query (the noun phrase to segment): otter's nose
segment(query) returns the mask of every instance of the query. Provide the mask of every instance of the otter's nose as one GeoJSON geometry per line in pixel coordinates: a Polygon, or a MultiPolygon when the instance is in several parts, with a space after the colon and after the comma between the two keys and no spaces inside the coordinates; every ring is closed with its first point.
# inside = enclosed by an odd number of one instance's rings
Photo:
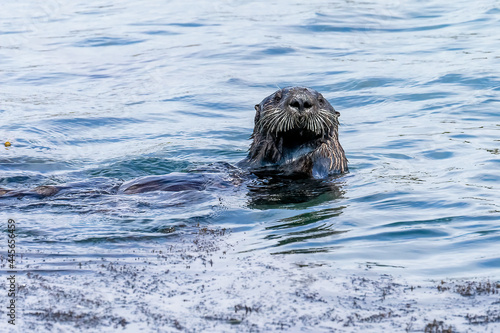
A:
{"type": "Polygon", "coordinates": [[[290,101],[288,105],[292,108],[296,110],[300,113],[306,112],[312,108],[313,107],[313,103],[311,99],[306,95],[301,95],[293,97],[290,101]]]}

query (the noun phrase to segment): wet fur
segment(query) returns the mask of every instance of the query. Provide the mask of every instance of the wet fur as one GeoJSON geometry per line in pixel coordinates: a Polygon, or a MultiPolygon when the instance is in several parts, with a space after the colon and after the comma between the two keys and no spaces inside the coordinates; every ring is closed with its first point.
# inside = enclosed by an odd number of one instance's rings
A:
{"type": "Polygon", "coordinates": [[[288,176],[323,178],[330,174],[347,172],[348,168],[344,151],[338,140],[338,120],[339,114],[321,94],[314,90],[302,87],[293,87],[279,90],[266,98],[259,104],[255,106],[256,111],[254,132],[251,137],[252,141],[247,158],[240,164],[249,166],[254,173],[271,173],[288,176]],[[307,102],[309,107],[307,111],[299,112],[297,108],[291,106],[296,99],[307,102]]]}

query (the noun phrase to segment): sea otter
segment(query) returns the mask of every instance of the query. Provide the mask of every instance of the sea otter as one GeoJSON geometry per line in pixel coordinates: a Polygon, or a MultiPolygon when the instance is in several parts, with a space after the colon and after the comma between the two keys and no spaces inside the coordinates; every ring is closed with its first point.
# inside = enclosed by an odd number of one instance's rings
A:
{"type": "Polygon", "coordinates": [[[258,175],[265,174],[271,174],[304,178],[324,178],[333,173],[342,173],[348,171],[347,162],[344,151],[338,140],[338,118],[340,114],[332,106],[321,94],[312,89],[304,87],[288,87],[277,91],[264,99],[261,103],[256,105],[255,126],[251,137],[252,141],[247,158],[240,162],[239,166],[249,168],[251,172],[258,175]]]}
{"type": "Polygon", "coordinates": [[[304,87],[288,87],[275,92],[256,105],[255,126],[251,136],[252,142],[250,146],[248,156],[237,164],[239,168],[223,163],[215,163],[216,167],[185,173],[175,173],[158,176],[148,176],[121,183],[105,178],[59,185],[46,185],[37,187],[31,190],[10,190],[0,188],[0,197],[20,197],[25,196],[48,197],[62,192],[70,194],[76,192],[131,194],[156,191],[166,191],[205,190],[211,188],[225,187],[240,183],[246,179],[245,172],[253,174],[259,177],[265,176],[291,178],[325,178],[329,175],[348,171],[347,160],[338,139],[338,120],[339,114],[323,96],[315,90],[304,87]]]}

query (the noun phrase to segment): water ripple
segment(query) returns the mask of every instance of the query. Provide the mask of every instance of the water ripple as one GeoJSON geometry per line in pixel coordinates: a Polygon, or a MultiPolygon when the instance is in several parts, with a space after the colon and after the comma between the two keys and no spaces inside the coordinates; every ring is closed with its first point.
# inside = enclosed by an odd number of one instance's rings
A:
{"type": "Polygon", "coordinates": [[[92,38],[88,38],[73,44],[76,47],[94,47],[117,46],[123,46],[146,42],[144,41],[146,40],[128,39],[116,37],[94,37],[92,38]]]}
{"type": "Polygon", "coordinates": [[[88,186],[54,198],[0,198],[1,218],[6,214],[24,220],[22,241],[30,250],[70,247],[75,254],[92,246],[127,251],[156,242],[163,245],[175,242],[198,224],[231,229],[236,251],[286,255],[294,260],[325,261],[343,267],[359,264],[390,272],[392,266],[410,274],[498,274],[497,249],[500,193],[499,124],[500,57],[496,56],[498,7],[488,3],[427,1],[403,5],[397,2],[340,2],[329,5],[313,2],[250,4],[242,2],[185,4],[177,1],[141,3],[126,1],[116,4],[51,3],[45,6],[29,2],[24,9],[6,2],[0,15],[0,58],[3,63],[0,90],[0,140],[13,143],[0,152],[0,187],[23,190],[43,185],[84,182],[88,186]],[[349,159],[350,173],[328,183],[258,181],[245,179],[233,188],[179,193],[154,193],[132,196],[108,194],[99,179],[107,179],[110,185],[139,177],[202,170],[215,161],[237,162],[246,156],[255,115],[253,105],[286,84],[310,86],[320,91],[341,114],[340,139],[349,159]]]}

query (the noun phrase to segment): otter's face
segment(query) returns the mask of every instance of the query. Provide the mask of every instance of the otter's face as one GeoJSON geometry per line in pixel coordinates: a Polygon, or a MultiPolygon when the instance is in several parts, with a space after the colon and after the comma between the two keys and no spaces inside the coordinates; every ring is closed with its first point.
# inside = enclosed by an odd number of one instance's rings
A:
{"type": "Polygon", "coordinates": [[[263,100],[260,104],[256,105],[255,127],[252,136],[252,141],[247,158],[239,164],[243,166],[250,166],[254,174],[272,174],[283,176],[323,178],[332,173],[341,173],[347,171],[347,160],[344,152],[338,140],[338,120],[339,114],[321,94],[314,90],[302,87],[289,87],[277,91],[263,100]]]}
{"type": "Polygon", "coordinates": [[[258,133],[265,136],[271,136],[276,140],[281,141],[282,145],[286,147],[290,147],[308,143],[319,139],[328,137],[337,131],[339,114],[321,94],[314,90],[303,87],[292,87],[279,90],[266,98],[259,104],[255,106],[256,112],[254,133],[258,133]]]}

